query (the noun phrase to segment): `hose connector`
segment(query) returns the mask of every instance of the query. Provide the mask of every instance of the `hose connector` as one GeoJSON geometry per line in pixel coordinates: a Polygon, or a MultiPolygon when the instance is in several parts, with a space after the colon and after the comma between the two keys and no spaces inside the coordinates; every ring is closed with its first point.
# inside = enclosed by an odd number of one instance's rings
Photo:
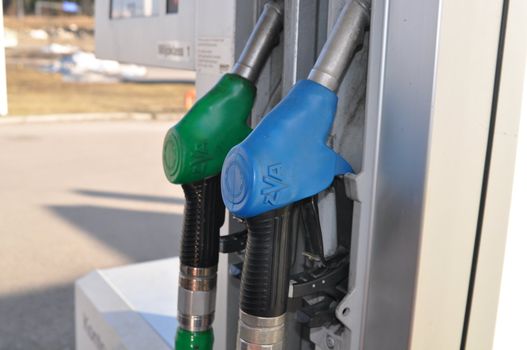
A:
{"type": "Polygon", "coordinates": [[[180,270],[179,286],[178,305],[178,316],[179,326],[188,331],[195,332],[199,332],[211,329],[214,318],[217,276],[217,267],[203,268],[192,267],[181,265],[180,270]]]}
{"type": "Polygon", "coordinates": [[[239,326],[238,333],[238,340],[237,350],[282,350],[285,331],[285,321],[286,315],[285,313],[277,317],[261,317],[248,314],[240,310],[239,326]]]}

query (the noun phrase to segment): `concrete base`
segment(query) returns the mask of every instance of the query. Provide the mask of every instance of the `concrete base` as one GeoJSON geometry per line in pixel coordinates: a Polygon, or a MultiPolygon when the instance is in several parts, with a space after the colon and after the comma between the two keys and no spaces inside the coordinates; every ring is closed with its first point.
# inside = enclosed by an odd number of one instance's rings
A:
{"type": "MultiPolygon", "coordinates": [[[[103,270],[97,270],[76,281],[75,293],[76,350],[104,350],[115,349],[138,350],[173,350],[175,333],[178,325],[177,318],[177,299],[179,264],[179,258],[162,260],[103,270]]],[[[220,259],[218,285],[217,306],[214,333],[216,339],[214,349],[226,349],[226,279],[226,259],[223,255],[220,259]]]]}

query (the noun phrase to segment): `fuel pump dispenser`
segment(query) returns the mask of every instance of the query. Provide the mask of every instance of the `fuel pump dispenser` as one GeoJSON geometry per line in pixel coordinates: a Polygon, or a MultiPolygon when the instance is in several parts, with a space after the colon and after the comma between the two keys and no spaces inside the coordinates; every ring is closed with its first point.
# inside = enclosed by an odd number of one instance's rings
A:
{"type": "MultiPolygon", "coordinates": [[[[221,189],[224,203],[234,216],[245,219],[248,230],[248,235],[241,280],[239,325],[237,349],[284,349],[285,318],[290,281],[291,235],[295,213],[305,207],[306,202],[314,203],[311,198],[332,185],[336,176],[352,172],[352,167],[326,144],[336,111],[337,101],[336,91],[353,55],[362,42],[365,29],[369,23],[370,0],[351,0],[343,9],[307,80],[299,81],[282,101],[270,112],[247,138],[229,152],[223,165],[221,180],[221,189]]],[[[318,219],[314,218],[310,224],[315,226],[318,219]]]]}
{"type": "MultiPolygon", "coordinates": [[[[506,244],[510,227],[516,146],[525,80],[527,45],[525,38],[527,3],[521,0],[481,0],[336,0],[332,1],[280,0],[177,0],[97,0],[96,5],[96,55],[101,58],[155,67],[195,70],[199,100],[186,116],[166,134],[162,160],[169,182],[183,185],[186,200],[180,257],[138,263],[92,271],[75,282],[75,349],[173,350],[187,350],[245,350],[312,349],[322,350],[491,349],[508,325],[501,320],[502,273],[511,272],[506,244]],[[219,236],[226,207],[231,213],[219,236]],[[172,277],[176,268],[181,270],[178,280],[172,277]]],[[[137,227],[137,233],[151,240],[148,227],[137,227]]],[[[148,133],[166,126],[145,124],[148,133]]],[[[152,218],[165,217],[165,212],[154,212],[152,218]]],[[[102,233],[80,225],[100,238],[102,233]]],[[[123,248],[103,239],[113,249],[123,248]]],[[[127,247],[142,241],[126,241],[127,247]]]]}
{"type": "Polygon", "coordinates": [[[218,256],[220,236],[219,231],[224,221],[225,208],[221,199],[220,186],[220,172],[225,157],[230,148],[244,139],[252,131],[246,123],[252,109],[256,93],[255,83],[274,46],[278,43],[283,22],[282,5],[272,1],[265,4],[260,17],[231,73],[224,75],[216,85],[192,107],[182,120],[167,132],[163,148],[163,163],[166,176],[171,183],[183,185],[186,201],[181,242],[178,305],[178,318],[179,326],[176,337],[176,348],[180,350],[212,349],[213,339],[212,324],[214,320],[218,256]]]}

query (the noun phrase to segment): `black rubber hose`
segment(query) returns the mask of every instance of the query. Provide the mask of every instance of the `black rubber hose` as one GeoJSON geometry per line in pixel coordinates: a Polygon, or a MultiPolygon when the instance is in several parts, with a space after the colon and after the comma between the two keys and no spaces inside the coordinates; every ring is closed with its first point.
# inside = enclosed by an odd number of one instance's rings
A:
{"type": "Polygon", "coordinates": [[[220,229],[223,224],[225,216],[225,207],[221,195],[220,175],[206,179],[189,184],[182,185],[185,194],[186,202],[184,213],[184,222],[181,240],[180,257],[181,264],[192,267],[206,268],[218,265],[219,245],[220,229]]]}
{"type": "Polygon", "coordinates": [[[252,218],[247,219],[248,236],[242,275],[240,294],[240,304],[241,310],[248,314],[261,317],[277,317],[286,312],[289,283],[289,272],[291,255],[290,251],[291,221],[291,206],[268,212],[252,218]]]}

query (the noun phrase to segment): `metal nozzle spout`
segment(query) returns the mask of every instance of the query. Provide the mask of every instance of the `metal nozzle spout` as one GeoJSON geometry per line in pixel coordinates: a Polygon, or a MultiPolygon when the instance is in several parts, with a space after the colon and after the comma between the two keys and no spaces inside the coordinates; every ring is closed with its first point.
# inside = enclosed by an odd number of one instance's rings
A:
{"type": "Polygon", "coordinates": [[[339,16],[323,49],[309,75],[308,79],[316,82],[328,88],[333,91],[336,91],[357,47],[362,43],[365,29],[369,22],[369,17],[371,0],[350,0],[345,6],[339,16]]]}
{"type": "Polygon", "coordinates": [[[233,68],[232,73],[239,75],[252,82],[255,82],[268,57],[270,52],[278,42],[278,37],[282,29],[283,23],[283,5],[271,1],[265,4],[264,9],[257,22],[247,42],[243,51],[233,68]]]}

